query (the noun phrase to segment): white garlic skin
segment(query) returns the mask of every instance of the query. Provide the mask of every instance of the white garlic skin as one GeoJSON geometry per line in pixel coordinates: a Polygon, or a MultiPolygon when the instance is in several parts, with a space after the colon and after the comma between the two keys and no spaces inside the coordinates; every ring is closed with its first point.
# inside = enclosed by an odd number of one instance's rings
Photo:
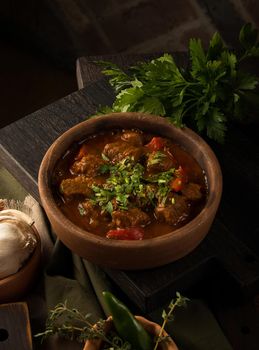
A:
{"type": "Polygon", "coordinates": [[[22,267],[24,263],[28,258],[36,246],[37,242],[34,232],[32,228],[25,220],[17,219],[13,216],[6,215],[2,212],[0,215],[0,279],[4,278],[15,273],[22,267]]]}

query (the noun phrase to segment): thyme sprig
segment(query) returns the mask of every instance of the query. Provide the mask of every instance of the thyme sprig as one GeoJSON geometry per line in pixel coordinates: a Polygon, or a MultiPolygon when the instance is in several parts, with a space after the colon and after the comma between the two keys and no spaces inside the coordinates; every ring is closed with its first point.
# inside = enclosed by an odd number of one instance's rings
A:
{"type": "Polygon", "coordinates": [[[176,292],[176,298],[171,301],[168,307],[168,312],[165,311],[167,310],[163,310],[162,315],[163,320],[164,320],[162,325],[158,336],[153,350],[156,350],[158,346],[161,341],[165,341],[168,337],[169,336],[163,336],[163,333],[166,325],[169,321],[173,321],[174,319],[174,315],[173,313],[176,307],[186,307],[187,303],[190,299],[181,295],[179,292],[176,292]]]}
{"type": "Polygon", "coordinates": [[[48,318],[46,322],[46,327],[45,331],[37,334],[34,336],[41,338],[41,343],[50,336],[57,334],[62,337],[72,340],[75,339],[80,342],[85,342],[86,340],[97,339],[101,339],[107,344],[106,349],[121,350],[131,350],[131,345],[127,342],[123,341],[117,334],[111,333],[107,336],[104,329],[105,321],[101,319],[94,324],[89,321],[91,314],[84,315],[75,308],[69,308],[66,300],[64,303],[60,303],[56,305],[54,309],[50,311],[48,318]],[[75,325],[76,322],[79,325],[75,325]]]}

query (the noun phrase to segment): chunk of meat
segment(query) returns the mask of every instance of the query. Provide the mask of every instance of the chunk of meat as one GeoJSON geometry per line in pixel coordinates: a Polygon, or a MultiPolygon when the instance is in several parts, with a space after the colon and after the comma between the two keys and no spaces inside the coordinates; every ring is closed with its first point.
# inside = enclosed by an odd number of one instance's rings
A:
{"type": "Polygon", "coordinates": [[[127,142],[135,146],[143,146],[143,135],[137,131],[129,130],[124,132],[121,137],[122,140],[127,142]]]}
{"type": "Polygon", "coordinates": [[[84,143],[85,144],[82,144],[78,153],[75,158],[77,160],[79,160],[88,154],[90,150],[90,146],[84,143]]]}
{"type": "Polygon", "coordinates": [[[133,209],[125,210],[126,211],[120,210],[114,211],[112,214],[112,223],[113,227],[125,228],[127,227],[146,226],[150,221],[150,219],[148,215],[144,212],[137,208],[131,208],[133,209]]]}
{"type": "Polygon", "coordinates": [[[81,205],[83,209],[82,211],[84,216],[85,216],[88,221],[88,223],[91,227],[92,228],[96,228],[102,226],[103,224],[107,224],[108,221],[109,223],[110,218],[108,213],[104,211],[102,211],[100,207],[96,206],[90,201],[89,200],[82,203],[81,204],[81,205]]]}
{"type": "Polygon", "coordinates": [[[155,152],[148,153],[147,164],[147,168],[148,172],[153,172],[151,173],[157,172],[161,172],[168,171],[168,170],[177,166],[176,160],[168,152],[164,151],[153,151],[155,152]]]}
{"type": "Polygon", "coordinates": [[[184,185],[181,191],[184,196],[188,199],[194,201],[199,200],[202,198],[201,187],[199,184],[191,183],[189,183],[184,185]]]}
{"type": "Polygon", "coordinates": [[[167,223],[167,224],[171,225],[175,225],[179,223],[185,219],[188,216],[189,212],[189,207],[188,202],[184,196],[178,195],[180,196],[176,195],[172,198],[174,198],[174,204],[170,204],[165,206],[160,206],[156,207],[155,212],[156,217],[158,221],[167,223]]]}
{"type": "Polygon", "coordinates": [[[120,161],[126,158],[126,157],[130,157],[131,158],[136,162],[140,159],[143,154],[143,150],[142,147],[137,147],[128,143],[128,142],[127,142],[120,141],[112,143],[106,144],[103,151],[104,155],[108,157],[111,161],[115,163],[120,161]]]}
{"type": "Polygon", "coordinates": [[[92,191],[91,187],[93,183],[92,179],[83,176],[79,176],[75,178],[64,179],[61,183],[59,188],[61,193],[66,196],[81,195],[83,195],[87,197],[91,196],[92,192],[92,191]]]}
{"type": "Polygon", "coordinates": [[[93,176],[97,176],[99,173],[100,168],[105,162],[103,159],[97,156],[92,154],[88,154],[80,159],[79,161],[74,162],[70,169],[73,175],[74,174],[82,174],[86,175],[90,177],[93,176]]]}

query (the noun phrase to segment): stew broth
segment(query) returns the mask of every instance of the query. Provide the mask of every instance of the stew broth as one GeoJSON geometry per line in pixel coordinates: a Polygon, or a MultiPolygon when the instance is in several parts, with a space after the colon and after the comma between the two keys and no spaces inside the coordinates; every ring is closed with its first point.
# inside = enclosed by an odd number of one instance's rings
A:
{"type": "MultiPolygon", "coordinates": [[[[106,233],[116,230],[115,235],[120,229],[139,228],[144,235],[141,239],[153,238],[171,232],[184,225],[192,219],[201,211],[205,204],[207,196],[206,176],[196,160],[177,144],[170,140],[137,130],[114,130],[97,134],[87,138],[79,143],[73,144],[56,166],[52,178],[53,190],[56,202],[66,217],[78,226],[97,235],[109,237],[106,233]]],[[[111,238],[121,239],[111,234],[111,238]]]]}

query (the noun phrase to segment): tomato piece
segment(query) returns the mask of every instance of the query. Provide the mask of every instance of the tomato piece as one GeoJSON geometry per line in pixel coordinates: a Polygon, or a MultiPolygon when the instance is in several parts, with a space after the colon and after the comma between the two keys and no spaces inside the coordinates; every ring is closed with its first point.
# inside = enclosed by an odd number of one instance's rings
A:
{"type": "Polygon", "coordinates": [[[163,138],[159,137],[153,137],[151,140],[146,146],[147,147],[152,151],[156,151],[161,150],[165,147],[165,140],[163,138]]]}
{"type": "Polygon", "coordinates": [[[183,186],[183,180],[180,178],[174,178],[176,179],[172,180],[171,185],[171,189],[176,192],[178,192],[182,190],[183,186]]]}
{"type": "Polygon", "coordinates": [[[81,159],[89,153],[89,149],[88,145],[84,144],[83,144],[80,149],[76,157],[75,156],[75,160],[79,160],[81,159]]]}
{"type": "Polygon", "coordinates": [[[106,233],[106,238],[112,239],[125,240],[142,240],[144,236],[144,230],[140,227],[131,227],[133,228],[129,228],[121,229],[120,228],[113,230],[109,230],[107,234],[106,233]]]}

